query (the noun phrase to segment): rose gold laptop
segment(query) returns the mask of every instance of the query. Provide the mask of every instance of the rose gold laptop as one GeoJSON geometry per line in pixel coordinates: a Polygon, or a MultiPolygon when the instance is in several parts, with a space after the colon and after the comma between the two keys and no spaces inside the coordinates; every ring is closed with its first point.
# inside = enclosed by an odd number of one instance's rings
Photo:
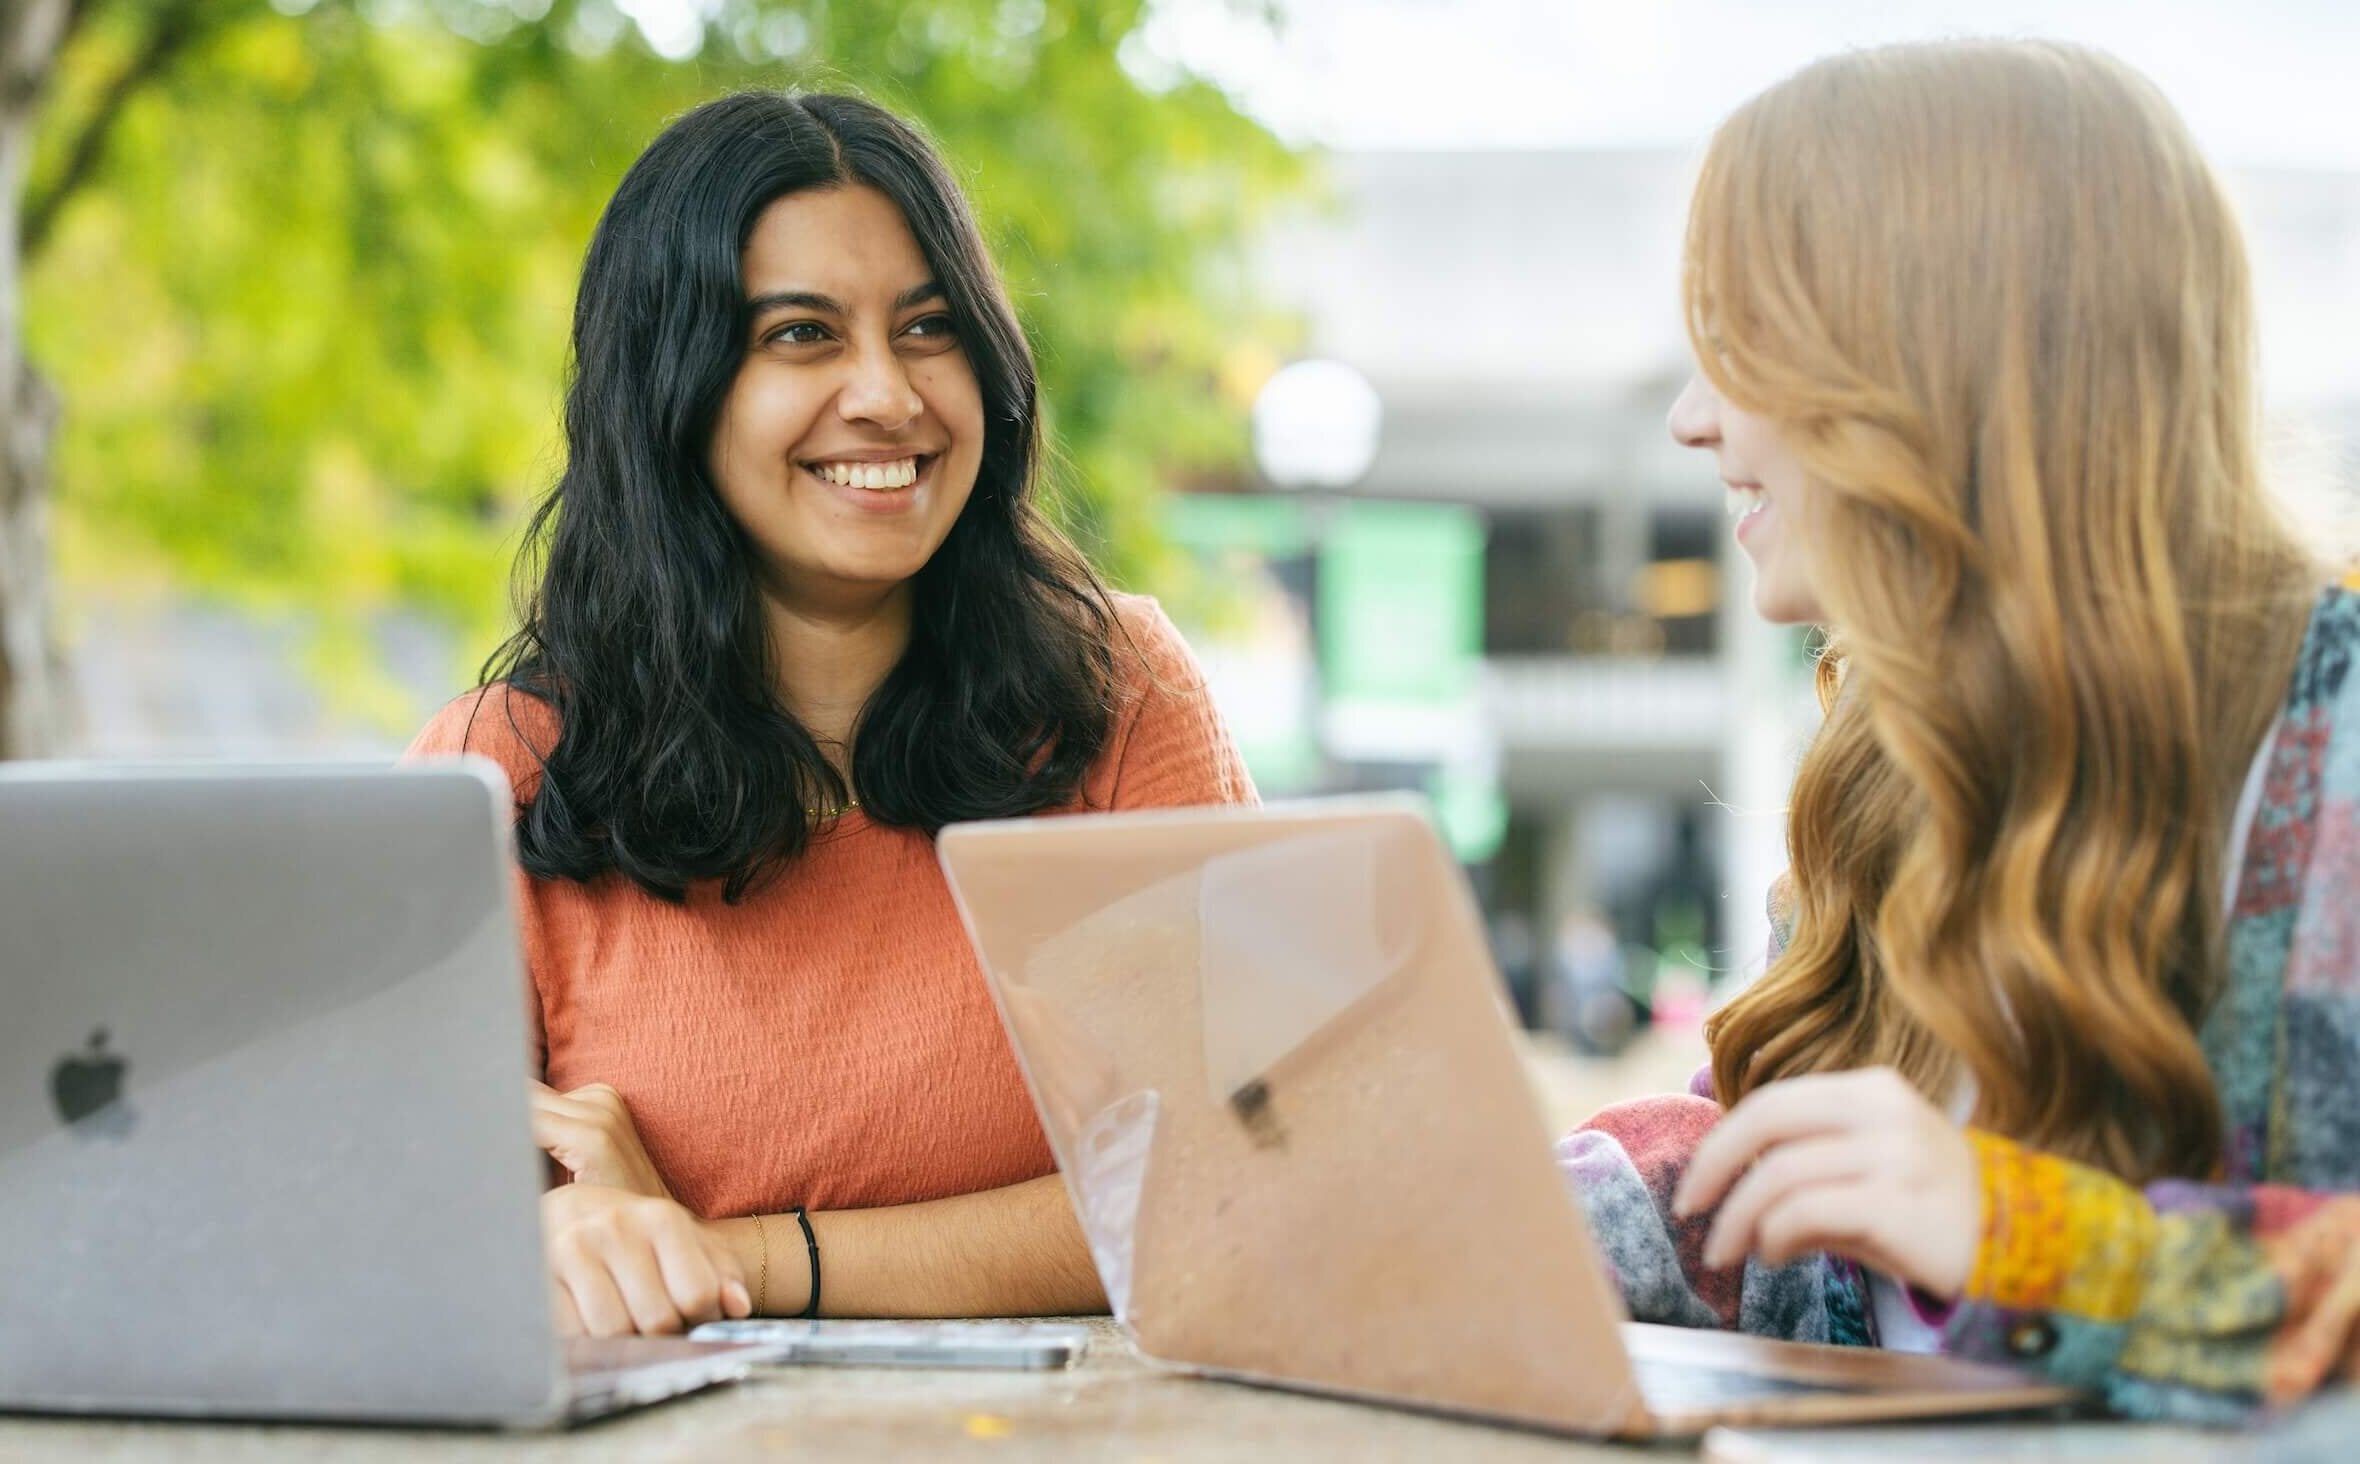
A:
{"type": "Polygon", "coordinates": [[[1470,890],[1415,799],[1393,799],[1015,820],[946,828],[938,850],[1090,1241],[1112,1307],[1145,1357],[1208,1374],[1593,1435],[1690,1435],[1716,1423],[1819,1422],[2018,1410],[2067,1402],[2073,1395],[2006,1370],[1941,1359],[1628,1324],[1569,1191],[1520,1061],[1470,890]]]}

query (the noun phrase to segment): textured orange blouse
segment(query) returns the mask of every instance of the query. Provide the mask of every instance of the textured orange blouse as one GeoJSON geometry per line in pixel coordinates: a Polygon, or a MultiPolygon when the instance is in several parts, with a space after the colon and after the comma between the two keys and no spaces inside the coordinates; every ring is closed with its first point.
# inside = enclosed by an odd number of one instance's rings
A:
{"type": "MultiPolygon", "coordinates": [[[[856,809],[825,830],[774,880],[732,907],[707,883],[676,907],[610,873],[586,884],[519,874],[519,913],[527,968],[537,995],[542,1072],[558,1090],[606,1081],[624,1096],[650,1155],[682,1204],[703,1217],[891,1205],[995,1188],[1052,1173],[1055,1164],[926,833],[876,825],[856,809]]],[[[1117,595],[1119,701],[1111,739],[1084,784],[1088,807],[1133,808],[1255,801],[1255,791],[1184,641],[1152,599],[1117,595]]],[[[532,749],[554,745],[556,714],[537,698],[497,686],[468,693],[445,707],[412,742],[407,758],[477,752],[505,768],[521,805],[533,796],[542,773],[532,749]]]]}

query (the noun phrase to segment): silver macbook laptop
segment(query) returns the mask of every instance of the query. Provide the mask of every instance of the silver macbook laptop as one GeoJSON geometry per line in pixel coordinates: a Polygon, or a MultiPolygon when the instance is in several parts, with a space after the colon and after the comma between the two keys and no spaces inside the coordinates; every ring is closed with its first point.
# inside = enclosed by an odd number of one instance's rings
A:
{"type": "Polygon", "coordinates": [[[1550,1137],[1524,1073],[1471,891],[1415,799],[1372,800],[1026,819],[946,828],[938,852],[1018,1054],[1113,1306],[1143,1355],[1191,1370],[1595,1435],[1693,1435],[1716,1423],[1841,1421],[2002,1411],[2056,1405],[2072,1395],[2036,1379],[1964,1361],[1631,1324],[1550,1153],[1550,1137]]]}
{"type": "Polygon", "coordinates": [[[563,1347],[553,1332],[538,1213],[544,1163],[529,1134],[524,983],[511,907],[510,794],[497,769],[475,760],[419,769],[120,769],[33,764],[0,767],[0,1409],[547,1427],[738,1377],[763,1351],[649,1338],[563,1347]]]}

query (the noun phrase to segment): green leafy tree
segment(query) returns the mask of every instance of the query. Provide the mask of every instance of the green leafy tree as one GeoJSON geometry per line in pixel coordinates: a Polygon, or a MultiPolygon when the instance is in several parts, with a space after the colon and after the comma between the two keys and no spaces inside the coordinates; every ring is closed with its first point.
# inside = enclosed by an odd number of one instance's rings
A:
{"type": "Polygon", "coordinates": [[[1144,0],[705,1],[662,56],[608,0],[87,0],[74,14],[44,103],[25,198],[26,338],[66,404],[56,457],[58,565],[75,592],[196,594],[302,618],[346,708],[399,715],[374,669],[373,627],[392,609],[424,609],[454,627],[471,663],[507,624],[507,566],[526,507],[555,475],[571,290],[597,212],[634,155],[671,115],[737,85],[850,87],[917,118],[933,132],[969,186],[1042,360],[1065,521],[1120,579],[1154,578],[1159,562],[1151,512],[1163,484],[1233,467],[1243,450],[1238,395],[1221,384],[1269,333],[1246,290],[1238,250],[1262,209],[1302,183],[1301,163],[1209,86],[1185,77],[1146,82],[1124,61],[1143,20],[1144,0]]]}

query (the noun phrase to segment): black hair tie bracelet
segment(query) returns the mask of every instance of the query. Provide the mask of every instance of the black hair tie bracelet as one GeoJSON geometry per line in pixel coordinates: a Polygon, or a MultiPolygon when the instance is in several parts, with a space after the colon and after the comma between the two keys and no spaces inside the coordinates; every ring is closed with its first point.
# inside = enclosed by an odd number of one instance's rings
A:
{"type": "Polygon", "coordinates": [[[804,1206],[792,1206],[789,1212],[800,1226],[807,1248],[809,1263],[809,1298],[806,1308],[798,1315],[806,1319],[818,1317],[821,1297],[821,1275],[820,1256],[814,1229],[804,1206]]]}

